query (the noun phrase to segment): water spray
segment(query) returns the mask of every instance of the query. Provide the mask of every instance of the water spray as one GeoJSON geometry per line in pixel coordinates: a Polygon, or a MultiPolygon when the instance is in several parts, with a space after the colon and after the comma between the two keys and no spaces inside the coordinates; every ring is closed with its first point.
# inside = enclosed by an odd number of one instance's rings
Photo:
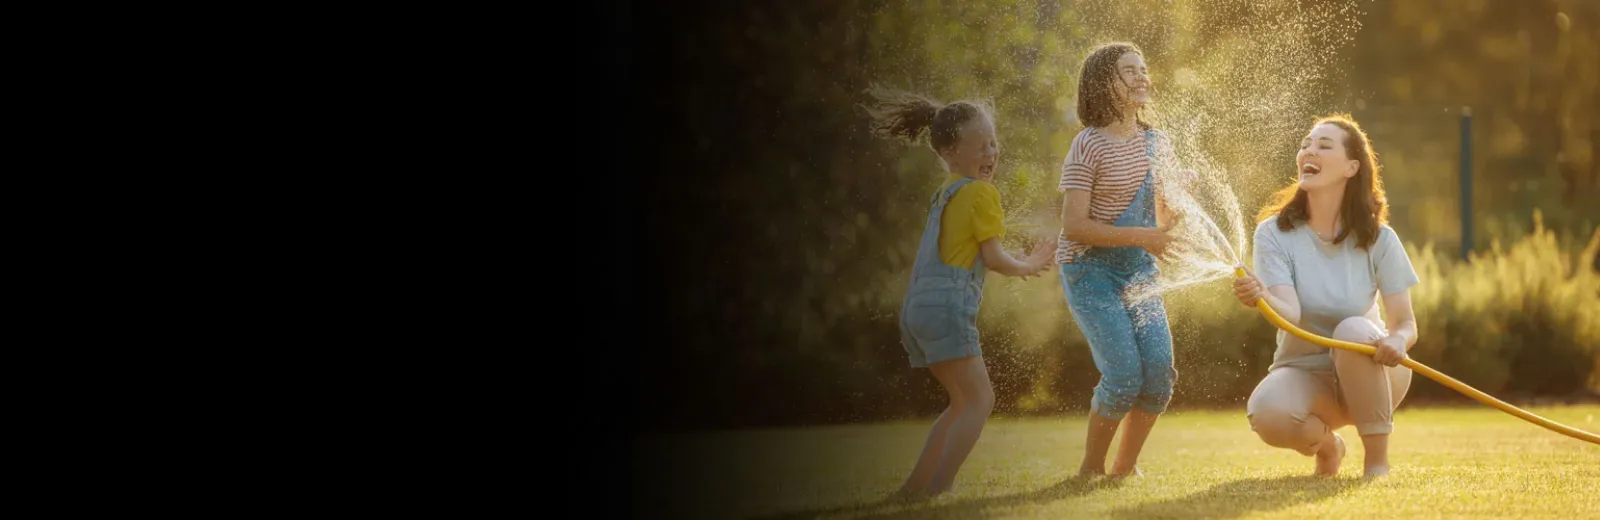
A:
{"type": "MultiPolygon", "coordinates": [[[[1600,435],[1564,425],[1514,406],[1452,378],[1406,356],[1401,364],[1457,391],[1500,410],[1556,432],[1595,444],[1600,444],[1600,435]]],[[[1322,337],[1308,332],[1285,320],[1262,299],[1258,299],[1255,305],[1268,320],[1276,326],[1300,338],[1325,347],[1342,349],[1356,352],[1371,356],[1375,354],[1376,348],[1372,346],[1322,337]]],[[[1236,267],[1234,273],[1236,277],[1245,277],[1246,273],[1243,267],[1236,267]]]]}

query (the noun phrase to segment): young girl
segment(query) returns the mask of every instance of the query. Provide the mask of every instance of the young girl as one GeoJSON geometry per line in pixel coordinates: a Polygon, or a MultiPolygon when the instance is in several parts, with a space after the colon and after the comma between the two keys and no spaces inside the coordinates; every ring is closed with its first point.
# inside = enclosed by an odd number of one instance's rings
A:
{"type": "Polygon", "coordinates": [[[1169,403],[1176,377],[1171,336],[1163,303],[1159,296],[1133,301],[1127,295],[1153,283],[1158,273],[1154,260],[1165,255],[1174,238],[1167,233],[1174,222],[1164,202],[1164,192],[1154,171],[1158,155],[1169,157],[1171,143],[1139,118],[1139,112],[1150,100],[1151,81],[1140,50],[1130,43],[1109,43],[1096,48],[1084,61],[1079,80],[1077,115],[1086,126],[1074,140],[1064,164],[1059,187],[1064,193],[1061,234],[1056,259],[1061,265],[1060,278],[1070,311],[1086,338],[1101,378],[1094,390],[1081,475],[1104,475],[1108,446],[1125,416],[1128,422],[1111,476],[1137,474],[1137,457],[1156,420],[1169,403]]]}
{"type": "Polygon", "coordinates": [[[931,496],[950,490],[956,473],[975,444],[994,404],[993,390],[983,359],[976,322],[987,270],[1009,276],[1026,277],[1048,269],[1052,250],[1048,241],[1041,241],[1029,257],[1019,260],[1001,249],[1004,218],[997,189],[991,182],[999,152],[992,115],[985,105],[966,101],[943,104],[918,95],[878,90],[874,91],[881,105],[874,111],[876,132],[914,144],[927,129],[930,147],[938,154],[949,173],[941,188],[933,196],[900,315],[901,340],[913,367],[927,367],[949,394],[950,404],[935,422],[915,467],[895,497],[908,498],[931,496]]]}

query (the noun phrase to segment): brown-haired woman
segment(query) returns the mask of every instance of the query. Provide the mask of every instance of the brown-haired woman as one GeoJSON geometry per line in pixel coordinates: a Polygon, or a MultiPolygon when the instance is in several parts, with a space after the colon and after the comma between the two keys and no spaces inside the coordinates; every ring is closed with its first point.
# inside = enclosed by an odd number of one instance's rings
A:
{"type": "Polygon", "coordinates": [[[1420,281],[1397,234],[1386,224],[1388,210],[1375,152],[1362,128],[1346,114],[1318,118],[1302,141],[1296,160],[1297,182],[1282,189],[1258,216],[1260,222],[1254,236],[1253,270],[1233,283],[1239,302],[1252,307],[1262,298],[1282,317],[1309,332],[1334,339],[1376,346],[1375,356],[1319,346],[1280,330],[1273,363],[1248,400],[1247,415],[1252,429],[1268,444],[1316,457],[1315,475],[1335,476],[1345,452],[1345,441],[1332,430],[1354,424],[1365,447],[1365,476],[1376,477],[1388,474],[1388,436],[1393,428],[1393,412],[1405,395],[1413,375],[1410,369],[1399,365],[1417,338],[1417,327],[1408,290],[1420,281]]]}

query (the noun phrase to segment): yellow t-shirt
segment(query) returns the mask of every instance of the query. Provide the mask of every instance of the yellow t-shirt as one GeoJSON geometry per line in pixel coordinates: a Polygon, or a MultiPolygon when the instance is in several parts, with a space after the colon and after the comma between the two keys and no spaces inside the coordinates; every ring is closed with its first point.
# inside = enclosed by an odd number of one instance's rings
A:
{"type": "MultiPolygon", "coordinates": [[[[941,260],[948,265],[970,269],[979,254],[981,243],[991,238],[1003,237],[1004,231],[1004,216],[998,191],[994,185],[986,181],[974,180],[957,191],[946,205],[942,218],[939,246],[941,260]]],[[[941,192],[962,177],[952,173],[940,188],[941,192]]]]}

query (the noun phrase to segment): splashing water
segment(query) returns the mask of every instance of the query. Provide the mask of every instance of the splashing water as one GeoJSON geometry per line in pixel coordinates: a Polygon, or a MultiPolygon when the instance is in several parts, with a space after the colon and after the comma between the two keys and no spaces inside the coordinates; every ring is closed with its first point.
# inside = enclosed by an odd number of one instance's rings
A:
{"type": "MultiPolygon", "coordinates": [[[[1153,101],[1140,116],[1167,135],[1174,147],[1157,160],[1156,174],[1166,188],[1166,202],[1182,218],[1172,232],[1177,238],[1155,284],[1130,288],[1127,297],[1136,301],[1233,277],[1234,267],[1247,264],[1250,237],[1254,229],[1240,199],[1253,200],[1292,181],[1294,147],[1316,116],[1342,109],[1341,54],[1360,30],[1360,0],[1333,0],[1310,7],[1291,1],[1204,0],[1168,2],[1160,15],[1137,2],[1085,0],[1074,5],[1085,12],[1085,20],[1104,24],[1082,28],[1084,50],[1098,42],[1131,41],[1142,47],[1152,67],[1166,72],[1153,76],[1153,101]]],[[[1052,211],[1008,212],[1007,228],[1035,236],[1058,229],[1059,214],[1052,211]]]]}
{"type": "Polygon", "coordinates": [[[1182,217],[1173,231],[1177,238],[1155,284],[1131,289],[1128,297],[1138,300],[1232,276],[1235,266],[1245,265],[1254,224],[1248,224],[1236,189],[1248,195],[1260,195],[1291,182],[1293,148],[1315,117],[1334,109],[1339,52],[1353,40],[1360,27],[1357,1],[1328,2],[1307,10],[1285,2],[1270,2],[1241,7],[1240,2],[1214,1],[1197,2],[1199,9],[1253,9],[1254,23],[1242,25],[1205,48],[1158,58],[1172,65],[1172,78],[1155,78],[1154,102],[1144,113],[1173,142],[1173,150],[1157,160],[1156,173],[1167,188],[1167,204],[1182,217]]]}
{"type": "MultiPolygon", "coordinates": [[[[1001,163],[1025,165],[1001,174],[1010,245],[1030,249],[1029,239],[1058,232],[1060,195],[1054,190],[1067,146],[1081,125],[1074,113],[1079,64],[1095,44],[1125,40],[1141,47],[1153,76],[1152,102],[1140,116],[1167,135],[1173,147],[1155,166],[1170,208],[1183,216],[1173,231],[1177,238],[1153,285],[1132,287],[1125,297],[1135,300],[1164,295],[1170,315],[1176,363],[1197,376],[1187,378],[1187,399],[1214,400],[1241,371],[1257,346],[1239,346],[1239,335],[1213,336],[1217,329],[1199,324],[1228,316],[1216,303],[1232,293],[1215,282],[1233,277],[1234,267],[1249,263],[1254,212],[1261,197],[1294,181],[1295,146],[1317,116],[1346,109],[1345,52],[1360,31],[1361,0],[1076,0],[1066,3],[1042,2],[1043,17],[1059,19],[1042,25],[1045,44],[996,63],[976,63],[984,52],[953,52],[951,47],[996,45],[1009,35],[1029,33],[1027,8],[975,12],[969,7],[945,9],[943,3],[912,3],[890,8],[895,23],[980,16],[985,38],[950,39],[934,28],[926,32],[931,59],[914,63],[929,70],[902,76],[938,78],[950,92],[1017,92],[1025,100],[1033,88],[1055,103],[1007,104],[1013,97],[1001,95],[1002,127],[1013,152],[1001,163]],[[1052,72],[1033,72],[1023,65],[1039,61],[1057,63],[1052,72]],[[1049,153],[1027,153],[1042,137],[1050,140],[1049,153]],[[990,77],[1033,76],[1001,82],[990,77]],[[1061,129],[1053,135],[1038,131],[1045,126],[1061,129]],[[1064,115],[1066,126],[1046,122],[1064,115]]],[[[1030,377],[1013,380],[1029,387],[997,390],[1016,396],[1018,407],[1034,411],[1081,405],[1066,401],[1067,389],[1083,390],[1096,375],[1085,335],[1077,331],[1057,280],[1047,283],[1001,282],[1011,297],[986,300],[982,328],[997,331],[991,373],[1029,373],[1030,377]],[[1059,348],[1064,343],[1083,348],[1059,348]]],[[[1148,319],[1143,306],[1135,319],[1148,319]]]]}
{"type": "MultiPolygon", "coordinates": [[[[1360,31],[1361,0],[1077,0],[976,7],[954,3],[887,3],[874,19],[885,35],[905,35],[907,42],[887,37],[873,38],[874,76],[914,89],[929,88],[952,100],[971,95],[994,95],[1005,146],[998,177],[1006,216],[1007,249],[1026,254],[1037,238],[1054,238],[1059,230],[1059,170],[1074,133],[1082,126],[1074,114],[1079,66],[1093,45],[1124,40],[1140,46],[1152,71],[1153,101],[1141,114],[1174,144],[1168,160],[1158,162],[1156,172],[1164,186],[1170,207],[1183,216],[1174,231],[1178,238],[1154,285],[1137,287],[1126,296],[1136,299],[1167,295],[1177,363],[1196,374],[1225,373],[1187,378],[1189,399],[1203,399],[1244,369],[1245,347],[1224,344],[1199,323],[1228,315],[1212,303],[1232,296],[1215,282],[1232,277],[1234,266],[1249,263],[1251,217],[1261,196],[1293,181],[1294,148],[1315,117],[1341,108],[1346,95],[1341,55],[1360,31]]],[[[991,277],[991,286],[1010,294],[985,301],[979,324],[993,348],[987,358],[993,374],[1029,374],[1020,378],[997,377],[999,394],[1013,396],[1021,409],[1037,411],[1075,405],[1064,398],[1096,377],[1084,334],[1077,332],[1054,269],[1041,281],[1012,281],[1005,277],[991,277]]],[[[920,192],[906,198],[920,204],[927,196],[920,192]]]]}

